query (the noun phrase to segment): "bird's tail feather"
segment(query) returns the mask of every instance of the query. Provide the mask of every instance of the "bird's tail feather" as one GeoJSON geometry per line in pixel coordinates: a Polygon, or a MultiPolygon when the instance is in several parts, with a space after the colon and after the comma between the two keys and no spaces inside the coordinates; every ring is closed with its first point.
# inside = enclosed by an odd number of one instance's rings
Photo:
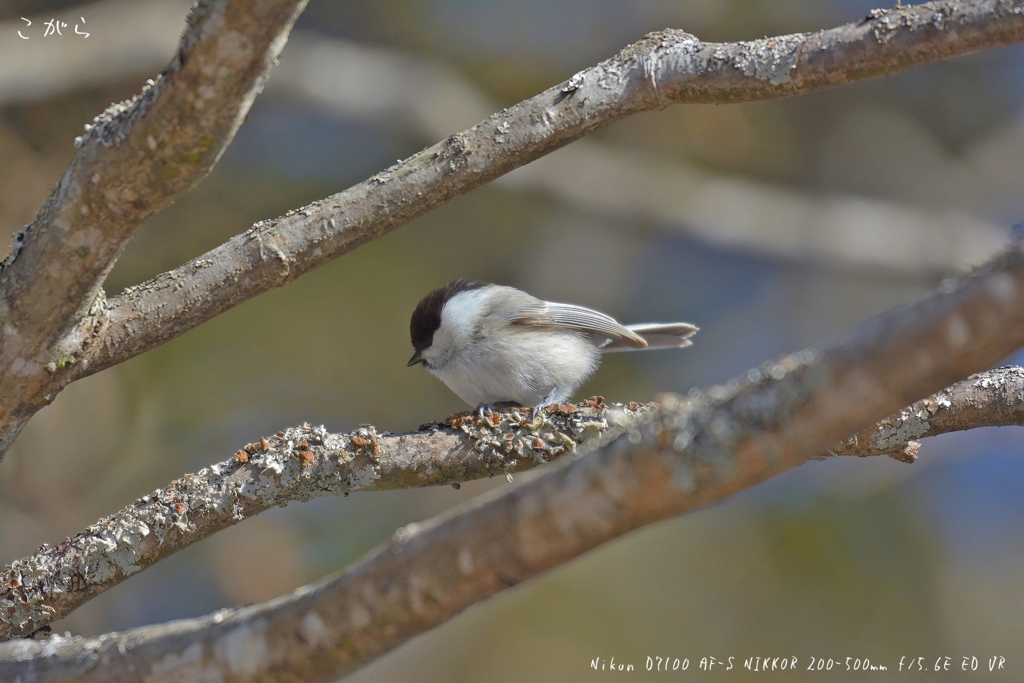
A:
{"type": "MultiPolygon", "coordinates": [[[[671,348],[684,348],[693,344],[691,338],[699,329],[695,325],[681,323],[646,323],[627,326],[629,330],[643,338],[647,343],[647,349],[671,348]]],[[[601,348],[601,352],[613,352],[639,350],[634,347],[611,341],[601,348]]]]}

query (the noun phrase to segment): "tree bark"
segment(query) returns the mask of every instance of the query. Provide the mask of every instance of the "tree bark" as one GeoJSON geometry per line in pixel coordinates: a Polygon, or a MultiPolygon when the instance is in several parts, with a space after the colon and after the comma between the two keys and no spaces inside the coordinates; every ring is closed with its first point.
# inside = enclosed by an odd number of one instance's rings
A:
{"type": "Polygon", "coordinates": [[[135,229],[197,183],[208,173],[233,138],[307,0],[205,0],[194,5],[176,55],[168,67],[131,100],[109,106],[75,142],[80,149],[33,222],[16,235],[12,252],[0,265],[0,423],[0,458],[29,418],[78,375],[89,374],[97,346],[106,336],[111,321],[102,284],[135,229]]]}
{"type": "Polygon", "coordinates": [[[83,140],[83,148],[32,228],[16,245],[0,276],[0,315],[10,318],[0,355],[0,455],[10,445],[23,424],[69,382],[122,362],[181,334],[257,294],[282,285],[448,201],[625,116],[682,102],[742,102],[797,95],[896,72],[934,61],[1024,39],[1024,1],[986,0],[967,4],[950,0],[873,12],[865,20],[811,34],[795,34],[729,44],[705,43],[678,29],[652,33],[620,54],[421,152],[350,189],[273,220],[264,221],[199,258],[106,301],[100,284],[135,226],[200,179],[229,140],[303,2],[237,1],[226,6],[200,4],[185,35],[181,56],[210,49],[209,61],[239,59],[243,52],[259,66],[246,70],[231,61],[231,67],[252,77],[243,83],[209,81],[197,59],[176,59],[158,82],[126,107],[113,107],[83,140]],[[166,101],[167,122],[189,123],[195,92],[211,115],[206,136],[165,139],[171,127],[152,127],[166,101]],[[89,183],[118,167],[118,160],[133,161],[127,181],[99,197],[89,183]],[[193,70],[200,74],[184,88],[168,88],[193,70]],[[60,272],[43,286],[27,286],[49,271],[60,272]],[[240,29],[220,35],[217,30],[232,24],[236,16],[240,29]]]}
{"type": "Polygon", "coordinates": [[[640,527],[725,498],[817,456],[843,438],[904,405],[998,361],[1024,343],[1024,247],[1019,244],[958,285],[945,285],[930,297],[866,323],[833,344],[767,363],[726,384],[682,399],[670,397],[627,427],[625,433],[600,450],[551,470],[427,522],[410,525],[348,572],[262,604],[96,638],[51,638],[49,642],[13,641],[0,645],[0,675],[27,681],[176,681],[188,679],[235,681],[283,680],[328,681],[348,673],[468,607],[640,527]]]}

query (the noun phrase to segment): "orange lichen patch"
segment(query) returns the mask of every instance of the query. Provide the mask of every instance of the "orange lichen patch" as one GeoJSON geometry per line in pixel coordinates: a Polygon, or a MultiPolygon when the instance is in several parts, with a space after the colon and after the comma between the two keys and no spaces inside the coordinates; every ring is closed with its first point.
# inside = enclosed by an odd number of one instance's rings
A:
{"type": "Polygon", "coordinates": [[[235,460],[241,463],[245,463],[248,462],[248,454],[243,450],[238,450],[234,456],[235,460]]]}
{"type": "Polygon", "coordinates": [[[302,464],[305,465],[310,463],[314,460],[314,455],[312,451],[307,450],[299,451],[298,455],[302,464]]]}
{"type": "Polygon", "coordinates": [[[376,436],[371,435],[370,440],[371,450],[374,456],[379,456],[380,452],[378,440],[377,440],[376,436]]]}
{"type": "Polygon", "coordinates": [[[363,448],[367,445],[367,441],[363,438],[358,436],[353,436],[350,440],[353,445],[359,448],[363,448]]]}
{"type": "Polygon", "coordinates": [[[261,447],[264,451],[268,451],[270,447],[270,445],[266,438],[262,437],[261,437],[259,441],[259,443],[261,447]]]}

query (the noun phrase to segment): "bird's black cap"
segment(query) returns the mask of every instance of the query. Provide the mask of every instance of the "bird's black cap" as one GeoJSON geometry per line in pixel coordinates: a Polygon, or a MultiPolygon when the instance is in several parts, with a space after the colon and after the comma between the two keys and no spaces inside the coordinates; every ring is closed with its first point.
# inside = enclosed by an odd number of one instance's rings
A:
{"type": "MultiPolygon", "coordinates": [[[[434,335],[441,323],[441,313],[446,302],[458,293],[478,289],[488,284],[474,279],[460,278],[432,291],[421,300],[412,314],[410,325],[410,332],[412,344],[417,353],[414,359],[423,351],[431,346],[434,335]]],[[[416,361],[410,361],[411,366],[416,361]]]]}

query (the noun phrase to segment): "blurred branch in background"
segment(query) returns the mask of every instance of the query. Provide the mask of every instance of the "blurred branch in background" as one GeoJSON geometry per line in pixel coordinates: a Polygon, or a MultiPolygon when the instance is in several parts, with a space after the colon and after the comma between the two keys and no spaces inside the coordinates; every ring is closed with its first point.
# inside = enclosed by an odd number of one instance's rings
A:
{"type": "MultiPolygon", "coordinates": [[[[1024,343],[1024,245],[1018,245],[954,287],[942,287],[930,297],[869,322],[825,349],[804,351],[748,372],[724,386],[666,401],[624,425],[625,433],[595,452],[548,471],[428,522],[406,526],[389,542],[347,572],[262,604],[96,638],[52,638],[47,642],[19,640],[0,645],[0,673],[11,679],[46,681],[172,681],[188,679],[249,681],[289,678],[323,682],[348,673],[476,603],[633,530],[719,500],[812,459],[840,439],[920,395],[930,393],[995,362],[1024,343]]],[[[291,445],[286,454],[298,461],[291,445]]]]}
{"type": "MultiPolygon", "coordinates": [[[[557,406],[531,423],[519,411],[489,415],[487,420],[470,415],[450,417],[446,426],[434,425],[404,436],[380,433],[368,426],[347,434],[334,434],[306,425],[254,441],[229,460],[184,477],[101,520],[79,535],[6,566],[0,576],[7,588],[0,598],[0,641],[28,635],[77,609],[80,605],[154,563],[218,531],[274,507],[322,496],[450,484],[502,474],[509,476],[576,452],[576,446],[589,451],[610,440],[658,405],[638,404],[605,406],[598,398],[572,406],[557,406]]],[[[1024,424],[1024,367],[1006,367],[972,376],[889,417],[832,451],[830,455],[887,455],[903,462],[915,461],[920,444],[912,439],[980,427],[1024,424]]],[[[687,400],[669,395],[667,402],[687,400]]]]}

